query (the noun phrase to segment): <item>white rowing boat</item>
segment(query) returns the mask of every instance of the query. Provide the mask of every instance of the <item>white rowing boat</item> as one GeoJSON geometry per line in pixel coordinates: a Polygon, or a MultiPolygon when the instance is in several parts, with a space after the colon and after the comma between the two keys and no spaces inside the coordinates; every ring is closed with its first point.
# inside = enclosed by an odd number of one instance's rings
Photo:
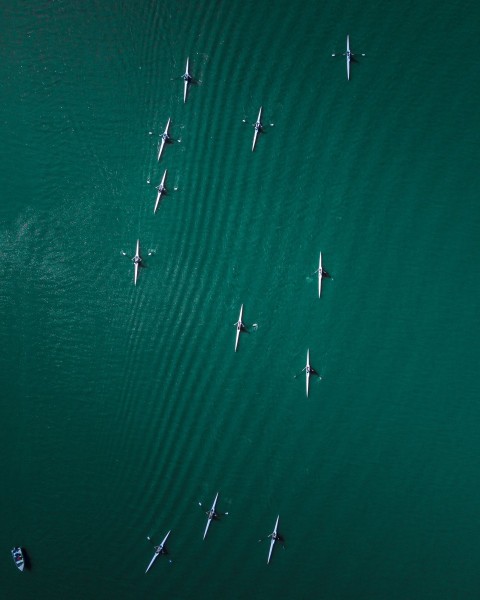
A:
{"type": "Polygon", "coordinates": [[[306,395],[308,399],[309,393],[309,385],[310,377],[312,370],[310,365],[309,352],[309,348],[307,351],[307,359],[305,368],[303,369],[306,373],[306,395]]]}
{"type": "MultiPolygon", "coordinates": [[[[351,63],[354,59],[353,58],[355,55],[350,49],[349,35],[347,35],[346,46],[346,52],[341,55],[345,56],[346,60],[347,76],[347,80],[351,79],[350,78],[350,67],[351,63]]],[[[333,53],[332,56],[337,56],[337,54],[333,53]]],[[[361,56],[365,56],[364,52],[363,54],[362,52],[361,56]]]]}
{"type": "Polygon", "coordinates": [[[141,264],[142,260],[140,256],[139,240],[137,240],[136,252],[135,255],[132,260],[133,260],[134,264],[134,285],[136,285],[138,276],[138,272],[140,264],[141,264]]]}
{"type": "Polygon", "coordinates": [[[319,262],[319,266],[317,271],[318,275],[318,296],[320,299],[321,293],[322,279],[323,275],[322,262],[322,254],[320,251],[319,262]]]}
{"type": "Polygon", "coordinates": [[[167,539],[170,533],[170,531],[169,531],[164,538],[160,545],[155,547],[155,553],[150,562],[145,572],[146,574],[160,554],[164,553],[164,547],[167,539]]]}
{"type": "Polygon", "coordinates": [[[161,183],[156,188],[158,191],[155,205],[154,210],[154,214],[156,213],[158,206],[158,205],[163,194],[167,193],[166,192],[165,182],[167,173],[167,169],[166,168],[161,181],[161,183]]]}
{"type": "Polygon", "coordinates": [[[254,151],[257,139],[258,133],[262,131],[261,117],[262,113],[262,108],[261,106],[258,115],[257,120],[254,125],[255,130],[254,133],[252,147],[252,152],[254,151]]]}
{"type": "Polygon", "coordinates": [[[164,147],[166,142],[170,140],[169,134],[168,132],[171,120],[169,117],[164,132],[161,137],[161,141],[159,149],[158,156],[157,160],[159,161],[161,157],[164,147]]]}
{"type": "Polygon", "coordinates": [[[238,346],[240,333],[241,333],[244,327],[243,320],[242,322],[243,312],[243,305],[242,303],[240,310],[239,316],[239,320],[235,323],[236,327],[235,353],[236,352],[238,346]]]}
{"type": "Polygon", "coordinates": [[[210,510],[208,514],[208,518],[206,526],[203,537],[204,540],[206,536],[211,522],[216,515],[215,513],[215,509],[219,493],[217,491],[214,501],[210,510]]]}
{"type": "Polygon", "coordinates": [[[182,77],[184,81],[184,104],[186,101],[187,93],[189,84],[192,80],[192,78],[189,72],[189,58],[187,58],[186,67],[185,73],[182,76],[182,77]]]}
{"type": "Polygon", "coordinates": [[[351,56],[349,40],[349,35],[347,35],[347,43],[345,57],[346,55],[347,73],[347,80],[351,79],[350,78],[350,68],[351,56]]]}
{"type": "Polygon", "coordinates": [[[274,545],[278,538],[277,533],[278,524],[279,520],[279,516],[277,516],[277,518],[273,532],[268,536],[271,538],[268,556],[267,563],[268,564],[269,564],[274,545]]]}

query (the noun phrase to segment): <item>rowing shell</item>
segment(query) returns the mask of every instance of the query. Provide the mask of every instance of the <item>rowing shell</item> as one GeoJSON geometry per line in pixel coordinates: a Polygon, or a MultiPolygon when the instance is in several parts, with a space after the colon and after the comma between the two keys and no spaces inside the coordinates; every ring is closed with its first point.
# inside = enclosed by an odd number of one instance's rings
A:
{"type": "Polygon", "coordinates": [[[154,562],[162,552],[167,539],[170,533],[170,531],[169,531],[163,540],[160,545],[155,548],[155,553],[150,562],[145,572],[146,573],[147,573],[153,564],[154,562]]]}
{"type": "Polygon", "coordinates": [[[318,275],[318,296],[320,299],[321,293],[322,279],[323,275],[322,262],[322,253],[320,252],[319,260],[318,275]]]}
{"type": "Polygon", "coordinates": [[[206,537],[210,524],[213,519],[213,515],[215,514],[215,508],[219,493],[217,492],[211,509],[210,509],[208,518],[206,526],[204,533],[203,540],[206,537]]]}
{"type": "Polygon", "coordinates": [[[237,329],[236,330],[235,351],[236,353],[238,347],[239,337],[243,327],[242,316],[243,318],[243,303],[240,310],[239,319],[236,324],[237,329]]]}
{"type": "MultiPolygon", "coordinates": [[[[346,58],[347,78],[347,80],[350,80],[350,73],[351,61],[355,59],[354,58],[355,54],[350,50],[350,46],[349,35],[347,35],[346,46],[346,52],[341,54],[346,58]]],[[[339,55],[335,53],[334,53],[331,55],[334,57],[339,55]]],[[[362,52],[361,56],[365,56],[364,52],[363,54],[362,52]]]]}
{"type": "Polygon", "coordinates": [[[255,129],[254,134],[252,146],[252,152],[254,151],[259,131],[261,131],[262,127],[261,120],[262,108],[261,106],[258,115],[257,120],[254,125],[255,129]]]}
{"type": "Polygon", "coordinates": [[[277,516],[277,518],[273,532],[270,535],[271,539],[269,551],[268,555],[267,564],[269,564],[274,545],[276,541],[278,523],[279,521],[279,516],[277,516]]]}
{"type": "Polygon", "coordinates": [[[169,118],[163,134],[162,135],[161,142],[158,154],[158,156],[157,160],[159,161],[161,157],[166,141],[170,139],[169,136],[168,132],[171,119],[169,118]]]}
{"type": "Polygon", "coordinates": [[[306,373],[306,395],[308,399],[309,393],[309,385],[311,370],[309,356],[309,348],[307,351],[307,360],[305,369],[304,369],[306,373]]]}
{"type": "Polygon", "coordinates": [[[166,169],[162,178],[160,185],[155,188],[159,191],[158,192],[154,209],[154,214],[156,213],[158,206],[160,200],[163,194],[166,193],[166,189],[164,185],[167,173],[167,169],[166,169]]]}
{"type": "Polygon", "coordinates": [[[139,240],[137,240],[136,253],[133,260],[134,260],[134,285],[136,285],[138,276],[139,264],[140,266],[141,259],[139,253],[139,240]]]}
{"type": "Polygon", "coordinates": [[[186,101],[187,93],[188,89],[188,85],[191,80],[191,77],[189,73],[189,58],[187,58],[185,74],[182,76],[184,80],[184,104],[186,101]]]}
{"type": "Polygon", "coordinates": [[[347,80],[351,79],[350,78],[350,66],[351,56],[349,40],[349,35],[347,35],[347,43],[346,54],[347,74],[347,80]]]}

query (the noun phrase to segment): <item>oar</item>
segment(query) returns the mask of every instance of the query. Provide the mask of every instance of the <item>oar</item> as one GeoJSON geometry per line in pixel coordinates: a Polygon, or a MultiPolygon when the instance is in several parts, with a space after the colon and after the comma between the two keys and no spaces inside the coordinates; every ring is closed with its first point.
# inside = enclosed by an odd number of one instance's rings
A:
{"type": "Polygon", "coordinates": [[[268,534],[265,538],[262,538],[258,540],[258,543],[260,543],[264,541],[267,541],[270,537],[271,539],[272,534],[268,534]]]}
{"type": "MultiPolygon", "coordinates": [[[[147,540],[149,540],[153,546],[155,550],[156,552],[158,547],[158,545],[157,547],[151,539],[150,536],[147,536],[147,540]]],[[[173,563],[173,560],[169,558],[168,557],[168,562],[171,563],[173,563]]],[[[164,548],[162,548],[162,552],[164,552],[164,548]]]]}
{"type": "MultiPolygon", "coordinates": [[[[198,505],[203,508],[204,508],[201,502],[198,502],[198,505]]],[[[223,515],[229,515],[229,512],[224,512],[226,513],[220,513],[223,515]]],[[[210,510],[209,508],[207,512],[210,510]]]]}
{"type": "Polygon", "coordinates": [[[155,550],[156,553],[157,551],[158,546],[154,544],[154,543],[150,537],[151,536],[147,536],[147,540],[151,543],[155,550]]]}

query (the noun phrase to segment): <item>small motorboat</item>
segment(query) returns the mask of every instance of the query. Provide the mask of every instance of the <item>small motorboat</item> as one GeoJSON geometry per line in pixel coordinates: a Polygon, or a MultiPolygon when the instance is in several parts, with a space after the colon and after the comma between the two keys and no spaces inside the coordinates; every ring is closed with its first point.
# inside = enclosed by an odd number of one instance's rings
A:
{"type": "Polygon", "coordinates": [[[25,567],[25,561],[23,552],[21,547],[14,547],[11,551],[12,557],[18,569],[23,572],[25,567]]]}

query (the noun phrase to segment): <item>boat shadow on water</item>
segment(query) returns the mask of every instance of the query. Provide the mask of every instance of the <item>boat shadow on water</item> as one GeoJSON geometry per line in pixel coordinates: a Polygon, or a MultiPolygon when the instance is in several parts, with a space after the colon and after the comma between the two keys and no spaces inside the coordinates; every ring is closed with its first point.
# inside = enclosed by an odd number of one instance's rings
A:
{"type": "Polygon", "coordinates": [[[22,546],[22,550],[24,561],[25,566],[25,570],[27,570],[31,571],[32,569],[32,565],[30,557],[28,551],[28,549],[22,546]]]}

